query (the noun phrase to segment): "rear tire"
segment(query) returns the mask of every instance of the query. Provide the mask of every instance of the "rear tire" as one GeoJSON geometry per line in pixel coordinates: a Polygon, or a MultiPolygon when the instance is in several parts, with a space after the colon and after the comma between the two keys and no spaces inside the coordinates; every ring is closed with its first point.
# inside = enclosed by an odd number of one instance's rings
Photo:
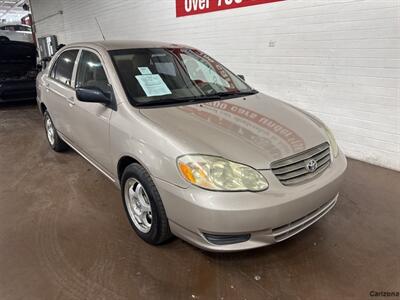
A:
{"type": "Polygon", "coordinates": [[[124,170],[121,181],[121,190],[124,207],[131,225],[139,237],[148,243],[154,245],[159,245],[169,240],[172,236],[169,226],[168,219],[160,196],[157,189],[148,172],[140,164],[132,163],[124,170]]]}
{"type": "Polygon", "coordinates": [[[58,152],[62,152],[69,148],[68,147],[68,146],[59,136],[52,120],[49,113],[46,110],[44,113],[44,123],[46,134],[47,139],[50,146],[54,151],[58,152]]]}
{"type": "Polygon", "coordinates": [[[4,42],[9,41],[11,40],[9,38],[4,36],[0,36],[0,42],[4,42]]]}

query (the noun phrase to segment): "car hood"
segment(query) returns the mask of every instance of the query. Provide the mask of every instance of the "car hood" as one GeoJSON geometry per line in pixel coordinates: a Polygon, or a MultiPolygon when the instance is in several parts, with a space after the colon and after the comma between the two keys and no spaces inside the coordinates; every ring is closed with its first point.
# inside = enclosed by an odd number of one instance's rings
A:
{"type": "Polygon", "coordinates": [[[274,98],[259,93],[248,97],[231,99],[198,104],[170,107],[148,108],[139,110],[142,114],[155,123],[171,138],[182,148],[182,154],[193,153],[221,156],[227,159],[249,165],[258,169],[268,169],[271,162],[299,153],[327,141],[323,129],[317,126],[312,120],[299,110],[274,98]]]}

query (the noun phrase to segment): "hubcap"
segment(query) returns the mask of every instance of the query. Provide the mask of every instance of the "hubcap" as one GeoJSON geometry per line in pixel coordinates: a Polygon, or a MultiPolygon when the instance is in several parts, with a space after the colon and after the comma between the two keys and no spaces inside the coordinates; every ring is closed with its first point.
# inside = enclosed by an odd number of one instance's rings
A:
{"type": "Polygon", "coordinates": [[[45,125],[47,136],[49,143],[53,146],[55,142],[55,129],[51,120],[48,116],[46,116],[45,125]]]}
{"type": "Polygon", "coordinates": [[[137,229],[144,233],[148,233],[150,231],[152,223],[152,212],[148,196],[144,188],[141,183],[137,180],[133,178],[129,178],[125,185],[124,194],[125,202],[130,218],[135,225],[137,229]]]}

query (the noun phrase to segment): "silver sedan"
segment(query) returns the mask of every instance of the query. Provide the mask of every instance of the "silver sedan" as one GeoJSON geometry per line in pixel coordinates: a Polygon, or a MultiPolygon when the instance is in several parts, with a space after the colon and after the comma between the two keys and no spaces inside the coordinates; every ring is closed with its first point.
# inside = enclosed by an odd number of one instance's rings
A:
{"type": "Polygon", "coordinates": [[[284,240],[298,233],[318,220],[332,209],[337,201],[340,186],[346,166],[346,160],[329,129],[316,117],[297,108],[259,92],[246,83],[243,76],[236,75],[205,53],[190,46],[150,42],[116,41],[70,44],[60,50],[37,79],[38,105],[43,114],[46,133],[51,148],[59,152],[71,147],[99,170],[119,188],[131,226],[142,239],[151,244],[163,243],[175,235],[201,248],[212,251],[236,251],[264,246],[284,240]]]}

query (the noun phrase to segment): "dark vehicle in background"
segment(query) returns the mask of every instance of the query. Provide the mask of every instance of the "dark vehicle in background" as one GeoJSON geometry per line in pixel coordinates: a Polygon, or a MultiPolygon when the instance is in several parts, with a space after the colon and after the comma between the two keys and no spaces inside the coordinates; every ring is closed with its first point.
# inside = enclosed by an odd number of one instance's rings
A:
{"type": "Polygon", "coordinates": [[[35,80],[38,73],[36,46],[32,43],[12,41],[6,41],[4,42],[0,42],[0,103],[8,102],[31,101],[36,98],[35,80]]]}

